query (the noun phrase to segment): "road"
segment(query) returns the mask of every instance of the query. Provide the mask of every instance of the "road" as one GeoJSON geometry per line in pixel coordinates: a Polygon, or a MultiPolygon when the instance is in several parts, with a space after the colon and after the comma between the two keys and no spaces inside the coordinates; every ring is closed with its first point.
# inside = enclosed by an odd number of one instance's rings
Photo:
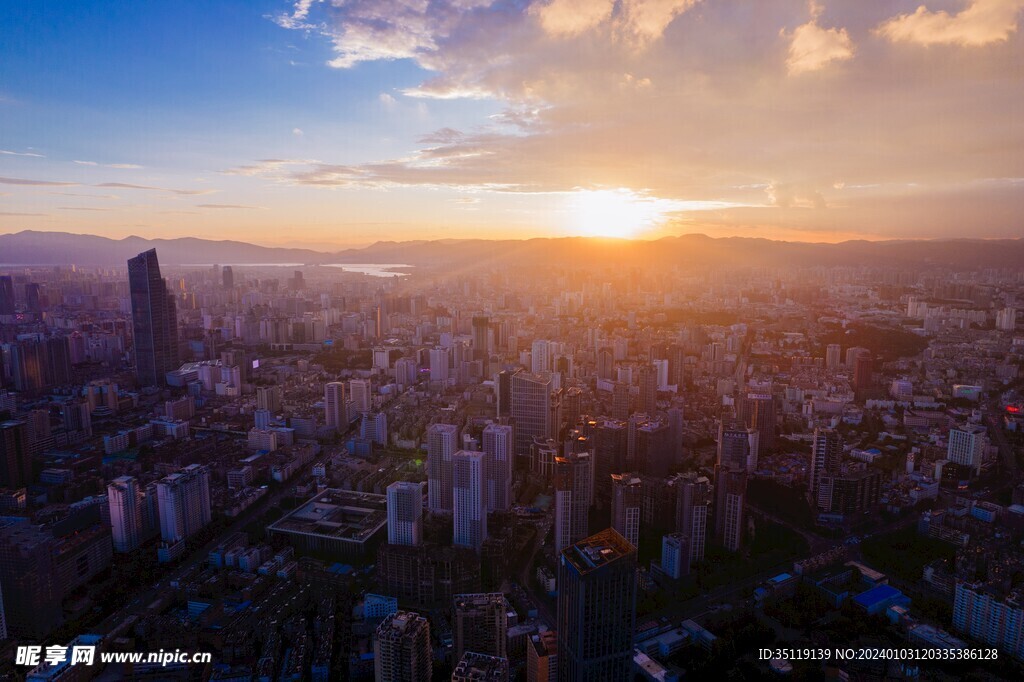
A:
{"type": "Polygon", "coordinates": [[[985,422],[988,428],[988,434],[990,439],[998,448],[1008,480],[1016,481],[1017,461],[1012,447],[1007,440],[1004,433],[1001,421],[997,415],[1001,412],[999,402],[991,402],[990,407],[990,412],[985,418],[985,422]]]}
{"type": "Polygon", "coordinates": [[[819,554],[833,547],[840,543],[836,539],[824,537],[810,530],[793,525],[789,522],[759,507],[748,503],[747,510],[755,516],[759,516],[773,522],[801,535],[807,542],[812,556],[819,554]]]}
{"type": "Polygon", "coordinates": [[[275,492],[266,496],[244,512],[212,540],[190,554],[177,565],[155,585],[141,586],[134,599],[99,623],[92,631],[105,635],[110,632],[131,615],[142,615],[150,605],[171,588],[170,584],[181,579],[207,560],[210,552],[226,537],[232,533],[240,531],[255,519],[259,518],[289,493],[295,485],[301,485],[301,481],[287,484],[275,492]]]}
{"type": "Polygon", "coordinates": [[[552,612],[543,596],[538,594],[536,576],[529,573],[536,556],[542,548],[544,539],[549,531],[551,526],[550,513],[537,526],[537,532],[534,538],[529,555],[523,566],[518,577],[521,585],[538,611],[538,615],[552,628],[556,627],[557,620],[556,615],[552,612]]]}
{"type": "Polygon", "coordinates": [[[710,612],[710,606],[725,601],[729,598],[753,588],[778,574],[792,569],[793,561],[787,560],[746,579],[720,586],[684,602],[679,602],[669,605],[644,616],[641,620],[656,620],[664,617],[671,621],[675,620],[696,619],[710,612]]]}

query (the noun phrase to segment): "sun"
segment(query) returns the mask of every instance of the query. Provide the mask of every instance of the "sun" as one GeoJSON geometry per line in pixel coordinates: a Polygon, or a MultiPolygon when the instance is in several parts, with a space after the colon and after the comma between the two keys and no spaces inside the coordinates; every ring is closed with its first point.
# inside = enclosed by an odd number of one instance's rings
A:
{"type": "Polygon", "coordinates": [[[621,189],[581,190],[572,193],[568,198],[569,229],[574,235],[597,237],[630,238],[664,221],[671,208],[662,204],[673,203],[649,197],[631,190],[621,189]]]}

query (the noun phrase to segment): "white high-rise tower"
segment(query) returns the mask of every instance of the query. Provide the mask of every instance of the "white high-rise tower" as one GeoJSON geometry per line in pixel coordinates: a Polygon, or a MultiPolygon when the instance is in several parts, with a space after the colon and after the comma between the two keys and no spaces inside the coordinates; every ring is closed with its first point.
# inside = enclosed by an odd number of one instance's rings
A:
{"type": "Polygon", "coordinates": [[[325,396],[324,400],[325,408],[325,422],[328,427],[340,431],[345,431],[348,426],[345,385],[341,382],[331,382],[325,385],[325,396]]]}
{"type": "Polygon", "coordinates": [[[420,545],[422,541],[422,484],[405,481],[397,481],[387,486],[388,543],[395,545],[420,545]]]}
{"type": "Polygon", "coordinates": [[[430,426],[427,431],[428,508],[432,512],[449,512],[453,511],[452,494],[452,459],[457,449],[458,435],[458,426],[438,423],[430,426]]]}
{"type": "Polygon", "coordinates": [[[453,458],[453,498],[454,512],[453,545],[470,548],[479,551],[487,535],[487,512],[484,457],[483,452],[457,451],[453,458]]]}
{"type": "Polygon", "coordinates": [[[143,517],[142,512],[142,493],[135,478],[130,476],[122,476],[112,481],[108,486],[108,502],[112,532],[112,538],[115,551],[120,552],[131,552],[139,546],[142,530],[143,517]]]}
{"type": "Polygon", "coordinates": [[[482,448],[485,455],[486,467],[487,495],[488,511],[507,511],[512,506],[511,489],[513,462],[513,428],[507,425],[489,424],[484,429],[482,435],[482,448]]]}

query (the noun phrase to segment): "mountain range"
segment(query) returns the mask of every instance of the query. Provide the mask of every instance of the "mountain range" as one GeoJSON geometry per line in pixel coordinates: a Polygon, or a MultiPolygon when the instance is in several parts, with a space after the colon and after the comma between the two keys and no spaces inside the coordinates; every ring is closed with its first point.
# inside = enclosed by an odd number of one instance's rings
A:
{"type": "Polygon", "coordinates": [[[194,238],[150,239],[132,236],[117,240],[97,236],[59,232],[24,231],[0,236],[0,265],[53,265],[118,266],[139,252],[156,247],[161,263],[171,265],[234,264],[287,264],[370,263],[407,264],[420,267],[478,268],[519,263],[563,269],[583,264],[612,267],[630,266],[743,267],[848,266],[936,267],[965,269],[988,268],[1016,268],[1024,264],[1024,238],[992,240],[968,239],[868,241],[857,240],[837,243],[792,242],[742,237],[711,238],[697,233],[648,241],[575,237],[510,240],[463,239],[385,241],[332,253],[307,249],[268,247],[242,242],[194,238]]]}

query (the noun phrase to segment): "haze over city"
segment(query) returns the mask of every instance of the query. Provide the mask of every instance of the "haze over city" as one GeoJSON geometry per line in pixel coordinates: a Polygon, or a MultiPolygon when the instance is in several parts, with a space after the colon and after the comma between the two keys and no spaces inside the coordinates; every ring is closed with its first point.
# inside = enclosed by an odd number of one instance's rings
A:
{"type": "Polygon", "coordinates": [[[8,0],[0,13],[0,682],[151,680],[235,682],[681,682],[685,680],[882,682],[1024,679],[1024,0],[416,0],[227,0],[111,3],[8,0]]]}
{"type": "Polygon", "coordinates": [[[257,2],[180,2],[173,5],[11,2],[4,7],[0,48],[0,231],[55,230],[118,237],[211,237],[330,250],[383,240],[600,235],[646,238],[689,233],[807,241],[958,237],[1020,237],[1024,175],[1021,0],[960,0],[860,2],[781,0],[744,3],[715,0],[466,0],[257,2]]]}

